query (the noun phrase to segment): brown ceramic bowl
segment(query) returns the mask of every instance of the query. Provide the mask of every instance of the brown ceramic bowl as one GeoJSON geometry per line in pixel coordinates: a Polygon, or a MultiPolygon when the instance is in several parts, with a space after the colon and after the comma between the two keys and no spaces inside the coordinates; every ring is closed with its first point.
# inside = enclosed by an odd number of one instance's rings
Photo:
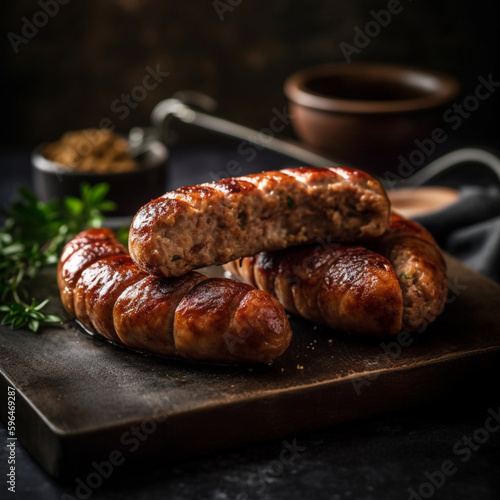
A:
{"type": "Polygon", "coordinates": [[[41,200],[47,202],[67,196],[80,196],[80,187],[84,182],[93,185],[103,182],[109,183],[110,189],[106,198],[115,202],[118,210],[111,212],[112,217],[125,217],[134,215],[142,205],[164,194],[166,190],[168,150],[164,144],[158,141],[152,141],[146,145],[144,149],[136,159],[139,164],[139,169],[118,173],[102,173],[79,172],[75,170],[70,170],[62,165],[47,159],[41,153],[43,145],[36,149],[32,155],[32,166],[34,190],[41,200]]]}
{"type": "Polygon", "coordinates": [[[458,95],[460,87],[456,79],[443,73],[407,66],[373,63],[334,63],[304,69],[290,76],[284,84],[284,91],[288,98],[293,127],[299,138],[309,146],[342,162],[380,174],[388,170],[395,171],[400,161],[399,155],[407,156],[417,147],[415,141],[431,137],[434,129],[438,124],[446,105],[458,95]]]}

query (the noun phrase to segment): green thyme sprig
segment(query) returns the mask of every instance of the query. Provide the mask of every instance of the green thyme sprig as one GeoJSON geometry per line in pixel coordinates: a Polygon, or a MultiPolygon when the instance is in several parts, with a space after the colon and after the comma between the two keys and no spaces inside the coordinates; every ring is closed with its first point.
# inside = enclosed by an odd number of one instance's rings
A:
{"type": "Polygon", "coordinates": [[[30,296],[29,287],[30,281],[35,278],[43,267],[57,263],[64,245],[75,235],[82,230],[89,227],[100,227],[105,219],[103,213],[116,208],[114,203],[105,199],[110,188],[105,182],[92,187],[86,183],[81,186],[81,198],[69,196],[60,201],[45,203],[40,201],[33,192],[25,188],[19,188],[20,199],[12,204],[6,211],[6,222],[0,230],[0,315],[2,323],[15,328],[26,327],[36,332],[42,323],[56,323],[62,320],[57,316],[43,311],[49,300],[38,302],[30,296]]]}

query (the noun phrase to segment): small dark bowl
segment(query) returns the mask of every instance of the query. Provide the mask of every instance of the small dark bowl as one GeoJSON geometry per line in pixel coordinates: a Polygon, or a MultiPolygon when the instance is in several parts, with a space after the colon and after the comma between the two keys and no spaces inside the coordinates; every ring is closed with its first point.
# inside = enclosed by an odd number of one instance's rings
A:
{"type": "Polygon", "coordinates": [[[334,63],[304,69],[290,76],[284,84],[284,91],[288,98],[293,128],[301,140],[311,147],[345,163],[379,173],[395,168],[399,155],[406,155],[416,148],[415,141],[429,138],[438,124],[446,105],[459,94],[460,87],[458,81],[449,75],[434,71],[402,65],[374,63],[334,63]]]}
{"type": "Polygon", "coordinates": [[[42,155],[43,145],[36,149],[32,155],[32,166],[34,189],[36,194],[42,201],[47,202],[67,196],[80,196],[80,187],[84,182],[93,185],[103,182],[108,183],[110,187],[107,199],[114,201],[118,208],[109,215],[113,216],[133,216],[142,205],[164,194],[166,190],[168,150],[165,145],[158,141],[151,141],[136,158],[139,163],[139,169],[132,171],[120,173],[111,173],[103,174],[72,171],[58,163],[49,160],[42,155]]]}

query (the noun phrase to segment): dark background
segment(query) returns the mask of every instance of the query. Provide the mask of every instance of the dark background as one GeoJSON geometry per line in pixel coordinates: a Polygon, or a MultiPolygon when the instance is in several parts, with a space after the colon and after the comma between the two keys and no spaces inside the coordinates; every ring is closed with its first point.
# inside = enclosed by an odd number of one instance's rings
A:
{"type": "MultiPolygon", "coordinates": [[[[179,90],[196,89],[215,97],[220,105],[217,114],[255,128],[267,127],[274,108],[281,109],[286,102],[282,88],[285,78],[297,69],[314,64],[345,60],[339,45],[343,42],[352,44],[356,27],[363,29],[372,18],[370,11],[386,9],[389,0],[213,0],[70,0],[64,5],[54,4],[55,0],[4,0],[0,3],[1,65],[0,201],[3,205],[14,190],[14,184],[29,181],[29,151],[43,141],[54,140],[67,130],[96,127],[107,117],[124,134],[134,125],[147,125],[154,105],[179,90]],[[112,108],[112,103],[141,84],[149,66],[170,74],[123,119],[112,108]],[[21,35],[26,17],[30,22],[41,9],[39,1],[59,11],[15,52],[7,34],[21,35]]],[[[238,500],[295,498],[340,499],[408,498],[407,488],[425,481],[424,471],[435,471],[451,454],[453,443],[484,425],[488,407],[498,409],[497,379],[487,379],[483,387],[492,400],[475,402],[465,393],[452,406],[448,401],[416,410],[313,432],[297,439],[307,450],[302,459],[268,484],[262,494],[248,482],[254,474],[267,469],[283,448],[279,441],[188,462],[169,469],[159,467],[109,484],[94,492],[91,498],[212,499],[233,498],[238,500]]],[[[463,91],[457,102],[474,93],[479,75],[500,82],[500,31],[495,2],[455,0],[400,0],[403,10],[358,54],[353,54],[352,61],[377,61],[412,64],[450,73],[461,82],[463,91]]],[[[495,434],[433,498],[498,498],[499,439],[495,434]]],[[[499,144],[500,87],[451,136],[447,148],[466,143],[499,144]]],[[[58,499],[65,493],[74,494],[74,483],[66,488],[47,477],[19,443],[18,450],[18,499],[58,499]]],[[[203,173],[218,169],[234,156],[235,150],[222,157],[210,143],[195,156],[189,148],[173,154],[176,179],[193,174],[186,167],[192,160],[203,173]]],[[[269,167],[260,154],[253,168],[269,167]]],[[[1,447],[0,464],[6,464],[6,447],[1,447]]],[[[0,425],[0,443],[6,443],[5,427],[0,425]]],[[[195,137],[183,135],[187,143],[195,137]]],[[[201,134],[209,142],[212,134],[201,134]]]]}
{"type": "MultiPolygon", "coordinates": [[[[156,103],[181,89],[196,89],[213,96],[220,104],[217,114],[256,128],[267,127],[273,108],[281,109],[286,102],[281,86],[288,75],[298,69],[312,64],[346,60],[339,46],[341,42],[353,43],[356,27],[362,28],[373,18],[370,12],[388,8],[388,0],[213,0],[184,2],[168,0],[67,0],[65,5],[56,4],[58,11],[35,35],[19,45],[16,54],[7,34],[22,35],[23,26],[41,10],[41,4],[31,0],[2,1],[0,21],[3,35],[0,74],[2,81],[2,123],[1,146],[30,148],[42,141],[55,139],[67,130],[98,126],[103,118],[109,118],[119,132],[125,132],[135,125],[148,125],[150,112],[156,103]],[[112,110],[112,102],[142,83],[147,66],[169,72],[168,76],[122,119],[123,115],[112,110]]],[[[413,64],[447,72],[460,79],[464,93],[457,101],[473,93],[479,75],[500,81],[497,50],[500,34],[494,2],[443,0],[399,0],[403,10],[359,53],[352,56],[352,61],[380,61],[413,64]]],[[[454,132],[454,139],[480,140],[498,137],[499,90],[454,132]]],[[[40,0],[53,5],[56,0],[40,0]]]]}

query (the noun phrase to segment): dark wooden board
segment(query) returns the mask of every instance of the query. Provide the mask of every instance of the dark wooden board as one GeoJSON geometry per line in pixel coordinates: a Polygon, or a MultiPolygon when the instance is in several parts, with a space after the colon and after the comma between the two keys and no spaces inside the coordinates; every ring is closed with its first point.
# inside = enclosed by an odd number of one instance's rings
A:
{"type": "MultiPolygon", "coordinates": [[[[6,421],[7,386],[16,388],[16,435],[46,471],[59,478],[73,477],[92,471],[92,462],[109,459],[110,453],[125,460],[128,465],[150,459],[176,460],[275,438],[297,435],[301,432],[410,407],[431,401],[446,394],[462,398],[497,376],[500,357],[500,286],[467,268],[453,258],[447,257],[451,290],[445,311],[438,320],[418,335],[396,339],[363,339],[341,334],[296,318],[291,318],[295,338],[287,352],[271,366],[216,366],[194,365],[138,354],[89,336],[71,321],[64,327],[47,328],[37,334],[22,330],[0,329],[0,404],[2,420],[6,421]]],[[[57,294],[53,275],[46,278],[40,292],[43,296],[57,294]]],[[[53,299],[54,307],[61,307],[57,299],[53,299]]]]}

